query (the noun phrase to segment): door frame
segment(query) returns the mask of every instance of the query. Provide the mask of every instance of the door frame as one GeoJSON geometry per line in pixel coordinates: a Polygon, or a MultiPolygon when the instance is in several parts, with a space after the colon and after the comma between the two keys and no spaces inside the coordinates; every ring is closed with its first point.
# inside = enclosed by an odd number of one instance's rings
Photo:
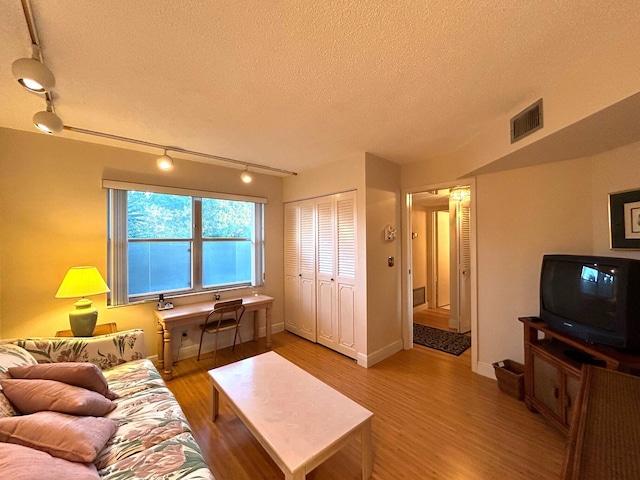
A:
{"type": "Polygon", "coordinates": [[[476,218],[477,218],[476,185],[475,178],[457,180],[456,181],[405,188],[401,190],[403,200],[402,205],[403,244],[402,253],[402,329],[403,349],[413,349],[413,303],[411,270],[412,266],[412,222],[411,218],[412,210],[412,194],[432,190],[436,190],[463,185],[469,185],[471,196],[470,202],[471,214],[470,234],[471,272],[471,353],[471,371],[478,373],[478,328],[477,253],[476,218]]]}

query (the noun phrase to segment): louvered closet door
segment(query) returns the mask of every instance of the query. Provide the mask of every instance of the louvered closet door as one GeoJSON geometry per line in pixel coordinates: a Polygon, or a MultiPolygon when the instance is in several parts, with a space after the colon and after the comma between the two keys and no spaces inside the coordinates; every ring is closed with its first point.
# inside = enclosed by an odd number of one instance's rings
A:
{"type": "Polygon", "coordinates": [[[349,192],[335,195],[336,221],[336,243],[335,247],[336,263],[336,305],[338,342],[333,348],[337,351],[352,358],[356,358],[355,332],[356,318],[355,310],[356,300],[356,256],[357,248],[356,225],[356,192],[349,192]]]}
{"type": "Polygon", "coordinates": [[[317,223],[317,333],[317,342],[335,350],[338,343],[336,289],[335,275],[336,269],[336,224],[335,201],[334,196],[321,198],[316,201],[317,223]]]}
{"type": "Polygon", "coordinates": [[[298,335],[314,342],[316,341],[316,275],[315,266],[316,262],[315,231],[315,200],[301,202],[299,214],[299,245],[300,265],[299,270],[300,288],[299,317],[300,321],[298,335]]]}
{"type": "Polygon", "coordinates": [[[284,207],[284,288],[285,302],[284,306],[285,320],[285,327],[288,331],[298,334],[300,327],[299,313],[300,293],[300,256],[298,247],[299,241],[299,206],[294,204],[286,204],[284,207]]]}

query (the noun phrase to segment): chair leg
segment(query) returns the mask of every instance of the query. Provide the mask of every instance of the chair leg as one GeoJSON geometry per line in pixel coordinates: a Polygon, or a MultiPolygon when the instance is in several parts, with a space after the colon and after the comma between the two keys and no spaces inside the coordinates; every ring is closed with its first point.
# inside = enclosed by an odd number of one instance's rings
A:
{"type": "Polygon", "coordinates": [[[216,331],[215,336],[214,353],[213,364],[214,368],[216,364],[216,360],[218,345],[218,340],[219,332],[216,331]]]}
{"type": "Polygon", "coordinates": [[[243,359],[244,357],[244,351],[243,342],[241,336],[241,334],[239,328],[236,329],[238,337],[240,341],[240,347],[242,355],[243,359]]]}
{"type": "Polygon", "coordinates": [[[204,332],[204,328],[201,332],[201,336],[200,340],[198,353],[197,360],[198,361],[200,360],[200,356],[201,352],[203,338],[204,332]]]}

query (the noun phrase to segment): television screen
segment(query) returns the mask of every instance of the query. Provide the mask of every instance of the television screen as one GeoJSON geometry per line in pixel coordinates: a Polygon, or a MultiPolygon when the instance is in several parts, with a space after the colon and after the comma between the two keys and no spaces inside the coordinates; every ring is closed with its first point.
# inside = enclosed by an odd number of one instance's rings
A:
{"type": "Polygon", "coordinates": [[[548,259],[542,273],[541,286],[541,297],[542,307],[549,312],[564,318],[577,320],[581,323],[596,328],[612,331],[616,329],[617,307],[616,303],[619,271],[617,266],[594,263],[560,261],[548,259]]]}

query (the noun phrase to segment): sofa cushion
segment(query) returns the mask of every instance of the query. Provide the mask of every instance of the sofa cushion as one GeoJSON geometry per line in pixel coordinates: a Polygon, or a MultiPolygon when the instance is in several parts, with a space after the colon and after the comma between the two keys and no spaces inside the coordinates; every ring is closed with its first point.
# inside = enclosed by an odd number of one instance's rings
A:
{"type": "Polygon", "coordinates": [[[94,391],[112,400],[119,397],[114,392],[110,391],[105,377],[100,369],[94,364],[86,362],[82,363],[76,362],[62,362],[60,363],[40,364],[12,367],[7,370],[11,378],[20,379],[41,379],[54,380],[94,391]]]}
{"type": "Polygon", "coordinates": [[[183,433],[191,433],[191,428],[185,419],[165,419],[159,414],[155,418],[148,415],[133,420],[121,419],[119,428],[106,447],[98,455],[94,462],[98,469],[104,468],[137,453],[161,443],[164,441],[183,433]]]}
{"type": "Polygon", "coordinates": [[[105,480],[119,480],[124,478],[173,480],[182,479],[215,480],[213,475],[204,461],[200,448],[191,434],[183,433],[117,462],[104,469],[99,470],[100,476],[105,480]]]}
{"type": "Polygon", "coordinates": [[[19,379],[3,379],[0,383],[4,393],[14,407],[16,409],[24,414],[34,413],[40,411],[49,410],[76,415],[102,416],[114,410],[116,406],[114,402],[95,392],[82,388],[56,381],[35,379],[31,380],[19,379]]]}
{"type": "Polygon", "coordinates": [[[76,362],[88,362],[96,364],[100,369],[104,370],[129,361],[144,358],[146,354],[145,341],[143,331],[139,329],[136,329],[92,337],[50,337],[24,338],[8,340],[30,352],[39,363],[76,362]]]}
{"type": "Polygon", "coordinates": [[[7,443],[0,443],[0,479],[23,480],[59,479],[72,480],[100,480],[95,466],[91,464],[77,463],[54,457],[44,452],[24,446],[7,443]]]}
{"type": "MultiPolygon", "coordinates": [[[[8,369],[15,366],[32,365],[37,363],[34,357],[26,350],[16,345],[10,344],[0,344],[0,379],[9,378],[8,369]]],[[[10,403],[6,398],[2,391],[0,391],[0,418],[17,414],[10,403]]]]}
{"type": "Polygon", "coordinates": [[[118,426],[117,422],[108,418],[84,416],[73,416],[58,412],[42,411],[33,414],[2,418],[0,420],[0,441],[31,447],[45,452],[53,456],[76,462],[93,462],[98,454],[117,430],[118,426]]]}

